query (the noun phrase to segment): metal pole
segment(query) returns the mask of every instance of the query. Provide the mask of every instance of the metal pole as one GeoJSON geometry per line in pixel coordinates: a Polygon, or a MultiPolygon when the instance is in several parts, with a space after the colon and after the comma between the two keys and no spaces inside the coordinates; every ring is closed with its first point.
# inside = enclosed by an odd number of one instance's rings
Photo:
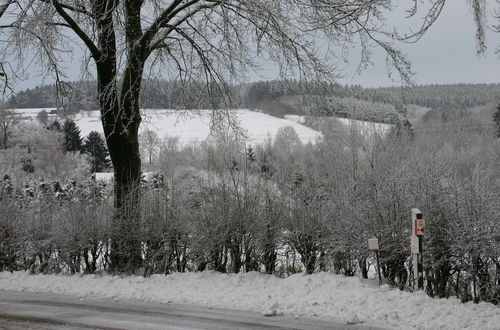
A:
{"type": "Polygon", "coordinates": [[[379,286],[382,285],[382,281],[380,269],[379,260],[379,255],[378,251],[379,250],[375,251],[376,255],[377,269],[378,276],[379,282],[379,286]]]}

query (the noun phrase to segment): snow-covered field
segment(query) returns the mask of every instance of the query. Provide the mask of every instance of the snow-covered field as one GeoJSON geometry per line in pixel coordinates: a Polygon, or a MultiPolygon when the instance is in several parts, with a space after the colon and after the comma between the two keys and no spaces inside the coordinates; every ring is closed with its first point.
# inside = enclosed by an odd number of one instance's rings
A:
{"type": "Polygon", "coordinates": [[[356,120],[345,118],[336,118],[336,120],[340,122],[347,127],[350,128],[350,127],[358,129],[362,132],[368,133],[368,135],[374,134],[385,135],[393,125],[388,124],[371,122],[356,120]]]}
{"type": "MultiPolygon", "coordinates": [[[[334,119],[340,123],[345,126],[346,129],[354,128],[354,129],[358,130],[366,136],[369,136],[373,134],[381,135],[385,135],[390,129],[394,125],[388,124],[371,122],[352,119],[336,117],[329,117],[334,119]]],[[[304,116],[294,115],[285,115],[285,119],[287,119],[299,123],[303,124],[306,119],[304,116]]]]}
{"type": "Polygon", "coordinates": [[[14,109],[16,113],[20,114],[23,118],[27,119],[29,118],[35,120],[36,120],[38,113],[42,111],[43,110],[45,110],[50,117],[51,110],[52,111],[56,111],[56,108],[23,108],[19,109],[14,109]]]}
{"type": "MultiPolygon", "coordinates": [[[[205,141],[210,134],[210,111],[199,111],[195,114],[187,110],[165,110],[143,110],[142,115],[143,121],[141,126],[141,130],[148,129],[156,132],[160,138],[171,137],[179,137],[179,144],[187,144],[205,141]]],[[[241,109],[239,110],[234,110],[241,128],[247,137],[247,142],[252,144],[265,142],[268,137],[274,138],[279,128],[287,126],[292,126],[295,130],[303,143],[314,143],[322,134],[293,120],[282,119],[259,112],[241,109]]],[[[100,115],[98,111],[82,111],[73,118],[80,129],[82,137],[88,135],[89,132],[94,130],[102,133],[102,127],[100,119],[100,115]]],[[[35,121],[37,113],[43,109],[17,109],[16,112],[20,113],[25,118],[30,118],[35,121]]],[[[49,112],[54,109],[44,109],[49,112]]]]}
{"type": "MultiPolygon", "coordinates": [[[[177,137],[182,145],[204,141],[210,136],[210,110],[194,112],[187,110],[156,109],[158,110],[142,110],[142,121],[141,130],[149,129],[155,132],[160,138],[171,137],[177,137]]],[[[237,117],[240,127],[246,135],[248,144],[264,143],[268,137],[274,138],[279,128],[286,126],[292,126],[295,130],[303,143],[313,143],[321,137],[321,133],[303,125],[306,117],[295,115],[285,115],[284,119],[279,118],[255,111],[240,109],[233,112],[237,117]]],[[[382,135],[386,134],[393,125],[388,124],[369,122],[344,118],[334,118],[348,130],[353,128],[362,132],[366,137],[373,134],[382,135]]],[[[91,131],[97,131],[102,133],[102,129],[99,111],[82,111],[73,118],[81,130],[81,136],[86,136],[91,131]]],[[[36,120],[36,116],[43,108],[35,108],[31,109],[16,109],[26,119],[36,120]]],[[[56,109],[46,108],[47,113],[56,109]]],[[[49,115],[49,118],[55,118],[55,115],[49,115]]]]}
{"type": "Polygon", "coordinates": [[[491,304],[483,303],[476,304],[470,303],[463,304],[454,298],[446,299],[433,299],[422,293],[413,294],[392,289],[387,286],[377,287],[373,281],[365,281],[352,277],[345,277],[328,273],[322,273],[305,276],[297,274],[283,279],[254,272],[243,274],[222,274],[213,272],[193,273],[176,273],[168,276],[156,275],[150,278],[136,277],[120,277],[104,275],[69,276],[57,275],[30,275],[26,272],[4,273],[0,274],[0,289],[36,292],[49,292],[73,295],[80,297],[102,297],[119,299],[136,299],[144,301],[182,303],[255,311],[271,315],[283,313],[289,315],[326,318],[351,324],[363,324],[398,329],[500,329],[500,308],[491,304]]]}

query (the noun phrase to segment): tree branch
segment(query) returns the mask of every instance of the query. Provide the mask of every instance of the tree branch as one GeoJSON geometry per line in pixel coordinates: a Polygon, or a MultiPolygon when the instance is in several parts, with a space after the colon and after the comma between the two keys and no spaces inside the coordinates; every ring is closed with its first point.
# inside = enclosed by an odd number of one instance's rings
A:
{"type": "MultiPolygon", "coordinates": [[[[90,17],[94,18],[94,16],[91,12],[87,11],[85,7],[82,5],[77,6],[73,6],[63,3],[59,3],[62,8],[69,10],[73,12],[80,13],[90,17]]],[[[51,0],[39,0],[46,3],[51,3],[51,0]]]]}
{"type": "Polygon", "coordinates": [[[64,9],[60,3],[56,0],[50,0],[53,6],[56,11],[68,24],[71,28],[80,38],[86,45],[94,58],[97,59],[100,57],[101,53],[97,46],[96,46],[92,40],[80,27],[71,17],[64,9]]]}
{"type": "Polygon", "coordinates": [[[9,6],[15,2],[15,0],[6,0],[0,7],[0,18],[1,18],[8,8],[9,6]]]}
{"type": "MultiPolygon", "coordinates": [[[[148,52],[154,51],[170,33],[178,28],[181,24],[185,22],[196,14],[203,10],[207,9],[211,9],[221,5],[226,1],[216,2],[217,3],[201,5],[197,7],[184,16],[180,18],[172,24],[165,23],[163,27],[168,28],[166,32],[151,45],[148,48],[148,52]]],[[[151,42],[151,40],[148,41],[151,42]]],[[[179,8],[180,9],[183,7],[179,8]]]]}
{"type": "MultiPolygon", "coordinates": [[[[176,0],[164,11],[160,15],[151,25],[146,31],[143,36],[141,40],[141,44],[144,48],[148,48],[151,41],[161,28],[167,27],[169,22],[173,18],[178,14],[185,11],[191,7],[197,4],[203,0],[192,0],[188,2],[181,6],[178,6],[183,2],[179,0],[176,0]]],[[[191,17],[201,10],[207,8],[212,8],[222,4],[228,0],[215,0],[213,1],[206,1],[212,3],[210,5],[206,4],[200,6],[196,9],[187,13],[181,21],[185,21],[187,19],[191,17]]],[[[173,26],[178,26],[181,22],[173,26]]],[[[173,30],[169,30],[170,33],[173,30]]]]}

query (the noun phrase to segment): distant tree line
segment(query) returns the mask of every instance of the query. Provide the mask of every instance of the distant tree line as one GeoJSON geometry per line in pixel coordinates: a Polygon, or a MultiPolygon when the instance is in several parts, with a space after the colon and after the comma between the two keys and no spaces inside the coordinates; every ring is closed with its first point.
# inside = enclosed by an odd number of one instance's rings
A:
{"type": "MultiPolygon", "coordinates": [[[[220,106],[224,103],[222,90],[215,84],[211,85],[195,82],[190,83],[175,81],[154,80],[150,79],[145,81],[141,92],[141,99],[144,108],[193,109],[210,109],[214,107],[220,106]]],[[[38,86],[32,89],[27,89],[12,96],[7,104],[8,107],[15,108],[59,108],[61,114],[68,113],[70,114],[82,110],[94,110],[99,109],[96,82],[92,81],[77,81],[64,85],[64,88],[58,88],[54,85],[38,86]]],[[[236,89],[232,86],[228,94],[231,95],[236,89]]]]}
{"type": "Polygon", "coordinates": [[[491,103],[496,103],[500,102],[500,84],[448,84],[444,85],[432,84],[427,85],[419,85],[407,88],[395,87],[366,88],[356,87],[350,96],[369,101],[393,104],[397,109],[405,104],[413,104],[425,107],[432,108],[466,109],[491,103]]]}
{"type": "MultiPolygon", "coordinates": [[[[222,87],[217,85],[210,85],[194,82],[182,84],[178,81],[170,81],[150,79],[145,81],[141,94],[142,103],[145,108],[197,109],[208,109],[216,106],[231,105],[235,107],[244,107],[261,110],[272,115],[281,116],[288,114],[317,115],[329,115],[394,123],[399,113],[404,115],[406,104],[412,104],[432,108],[464,109],[499,101],[500,84],[465,84],[443,85],[424,85],[406,88],[396,87],[364,88],[358,85],[346,85],[308,81],[285,80],[262,81],[222,87]],[[361,118],[360,112],[352,109],[357,108],[360,101],[366,101],[366,108],[372,110],[372,114],[365,118],[361,118]],[[232,98],[228,101],[221,88],[226,88],[232,98]]],[[[7,106],[17,108],[62,107],[65,111],[94,110],[98,108],[95,82],[81,81],[65,85],[63,90],[56,90],[55,84],[25,90],[11,97],[7,106]]]]}

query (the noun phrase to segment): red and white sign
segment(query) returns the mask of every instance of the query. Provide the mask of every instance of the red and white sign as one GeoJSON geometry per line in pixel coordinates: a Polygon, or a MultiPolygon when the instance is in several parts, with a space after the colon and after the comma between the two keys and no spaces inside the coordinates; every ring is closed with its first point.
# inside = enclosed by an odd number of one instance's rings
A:
{"type": "Polygon", "coordinates": [[[380,250],[379,242],[380,241],[376,238],[372,239],[368,239],[368,249],[371,251],[376,251],[380,250]]]}
{"type": "Polygon", "coordinates": [[[419,236],[420,235],[424,235],[425,233],[425,221],[422,219],[414,219],[414,229],[415,235],[419,236]]]}

